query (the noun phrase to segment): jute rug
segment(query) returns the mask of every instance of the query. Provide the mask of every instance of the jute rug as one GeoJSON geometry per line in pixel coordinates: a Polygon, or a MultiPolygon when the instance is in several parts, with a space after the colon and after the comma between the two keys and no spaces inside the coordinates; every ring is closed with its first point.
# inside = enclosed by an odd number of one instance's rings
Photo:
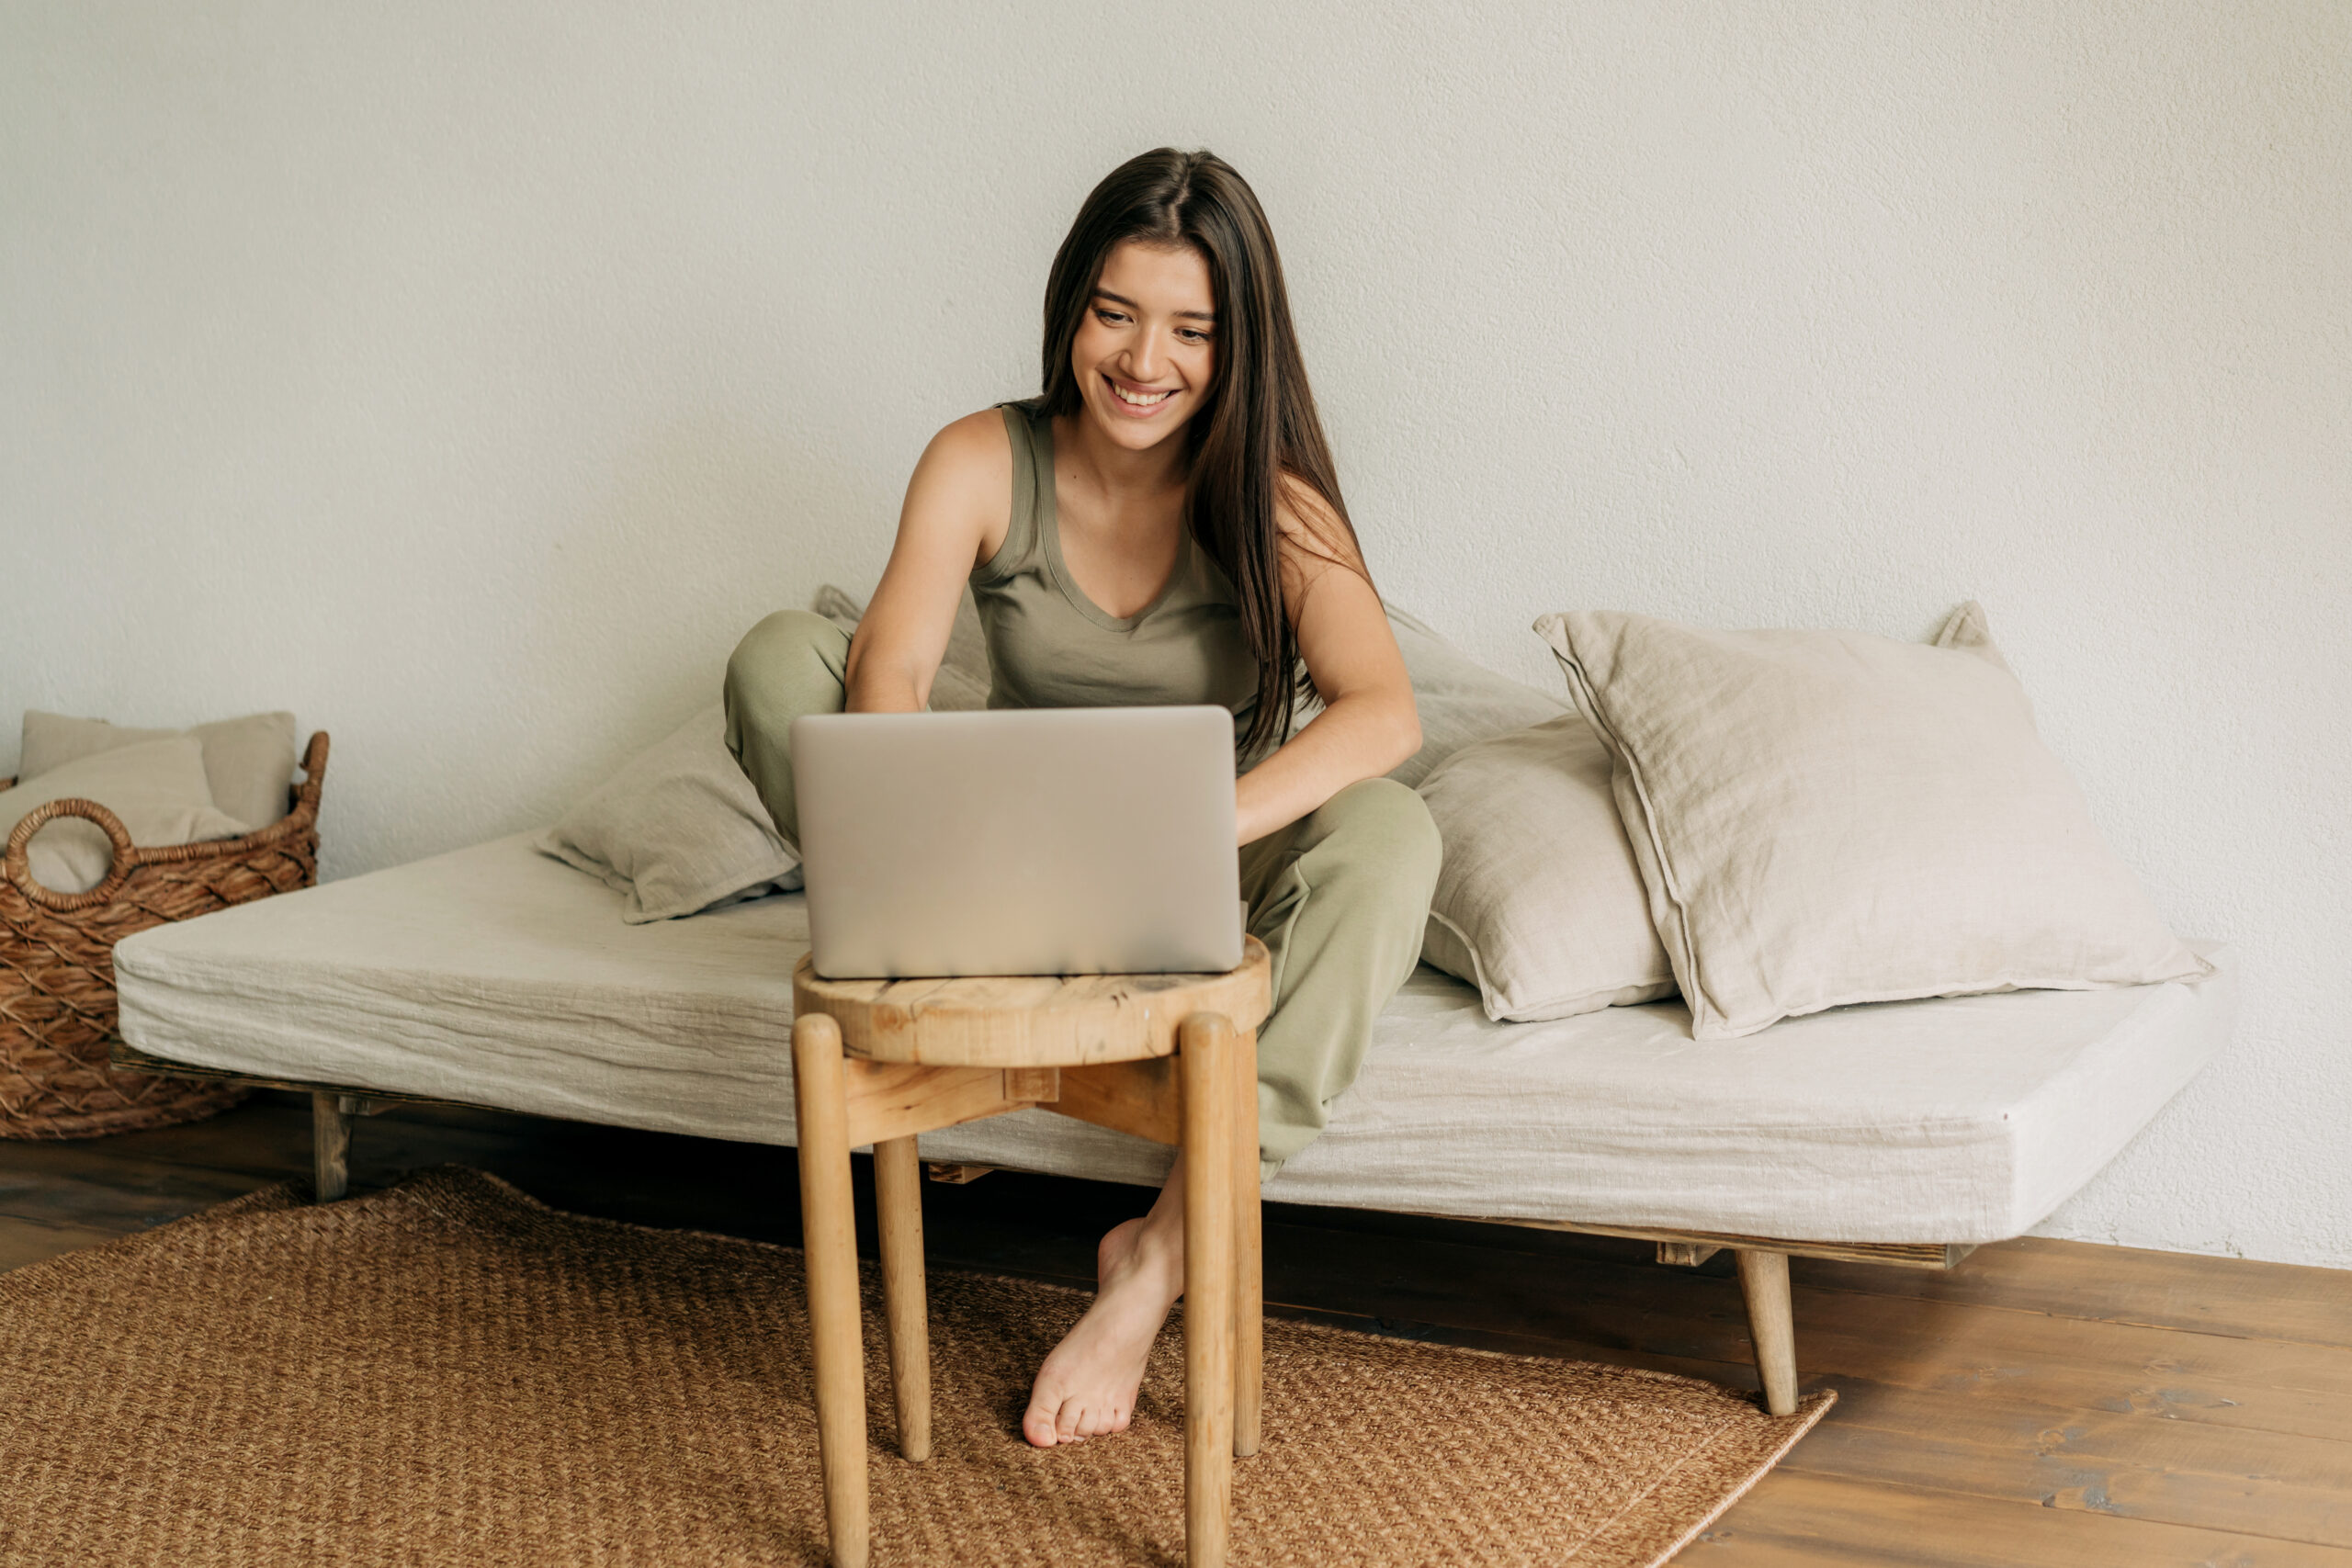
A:
{"type": "MultiPolygon", "coordinates": [[[[425,1171],[379,1195],[312,1208],[288,1185],[267,1189],[158,1230],[0,1275],[0,1562],[16,1564],[764,1564],[822,1562],[825,1552],[797,1251],[734,1239],[647,1229],[556,1213],[479,1171],[425,1171]]],[[[1274,1320],[1267,1325],[1266,1445],[1236,1473],[1235,1560],[1241,1564],[1658,1563],[1753,1483],[1827,1408],[1827,1393],[1776,1421],[1731,1391],[1695,1381],[1593,1365],[1496,1356],[1274,1320]]],[[[936,1456],[920,1467],[896,1458],[876,1300],[868,1308],[874,1528],[877,1564],[1162,1563],[1182,1560],[1181,1337],[1164,1335],[1130,1433],[1051,1452],[1028,1450],[1016,1434],[1029,1373],[1085,1304],[1083,1293],[1023,1281],[936,1270],[932,1280],[936,1456]]]]}

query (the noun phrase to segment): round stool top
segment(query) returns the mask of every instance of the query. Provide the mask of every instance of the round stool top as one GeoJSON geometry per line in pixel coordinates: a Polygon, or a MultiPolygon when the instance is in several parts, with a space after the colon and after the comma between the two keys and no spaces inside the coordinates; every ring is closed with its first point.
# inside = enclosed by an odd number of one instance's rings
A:
{"type": "Polygon", "coordinates": [[[795,1013],[822,1012],[835,1018],[848,1055],[883,1062],[981,1067],[1067,1066],[1172,1055],[1182,1022],[1194,1012],[1221,1013],[1238,1032],[1254,1031],[1271,1010],[1270,958],[1265,945],[1253,936],[1246,938],[1243,963],[1228,973],[839,979],[818,977],[805,954],[794,973],[795,1013]]]}

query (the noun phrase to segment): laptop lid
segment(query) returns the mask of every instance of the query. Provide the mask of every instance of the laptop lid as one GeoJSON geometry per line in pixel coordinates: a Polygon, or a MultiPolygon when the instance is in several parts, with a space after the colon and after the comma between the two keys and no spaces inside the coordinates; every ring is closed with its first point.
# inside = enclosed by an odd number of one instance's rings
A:
{"type": "Polygon", "coordinates": [[[815,970],[827,978],[1225,971],[1242,956],[1236,836],[1232,716],[1224,707],[1200,705],[805,716],[793,722],[790,738],[815,970]]]}

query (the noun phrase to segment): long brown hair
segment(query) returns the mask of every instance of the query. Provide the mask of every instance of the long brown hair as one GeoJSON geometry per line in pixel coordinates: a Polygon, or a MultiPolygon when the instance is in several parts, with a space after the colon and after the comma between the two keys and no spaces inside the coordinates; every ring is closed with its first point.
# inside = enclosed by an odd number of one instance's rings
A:
{"type": "Polygon", "coordinates": [[[1294,329],[1279,256],[1266,217],[1250,186],[1229,164],[1209,152],[1160,148],[1136,156],[1112,172],[1089,194],[1053,262],[1045,299],[1042,412],[1053,417],[1078,414],[1083,400],[1071,362],[1072,345],[1112,250],[1125,241],[1194,248],[1207,263],[1216,301],[1216,368],[1206,406],[1188,423],[1187,527],[1237,590],[1242,630],[1259,671],[1255,712],[1238,750],[1252,757],[1289,738],[1295,699],[1313,692],[1283,604],[1278,509],[1284,475],[1313,491],[1329,510],[1295,506],[1322,558],[1363,574],[1361,548],[1346,512],[1294,329]]]}

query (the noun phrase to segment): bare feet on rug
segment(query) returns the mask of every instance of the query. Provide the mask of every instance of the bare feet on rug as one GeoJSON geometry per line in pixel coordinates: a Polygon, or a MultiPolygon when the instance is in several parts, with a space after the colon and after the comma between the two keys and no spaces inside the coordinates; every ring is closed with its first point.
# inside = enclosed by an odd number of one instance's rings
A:
{"type": "Polygon", "coordinates": [[[1103,1237],[1098,1250],[1098,1295],[1081,1319],[1041,1365],[1022,1425],[1029,1443],[1042,1448],[1123,1431],[1129,1426],[1147,1359],[1160,1329],[1183,1286],[1183,1235],[1181,1183],[1173,1179],[1149,1215],[1117,1225],[1103,1237]]]}

